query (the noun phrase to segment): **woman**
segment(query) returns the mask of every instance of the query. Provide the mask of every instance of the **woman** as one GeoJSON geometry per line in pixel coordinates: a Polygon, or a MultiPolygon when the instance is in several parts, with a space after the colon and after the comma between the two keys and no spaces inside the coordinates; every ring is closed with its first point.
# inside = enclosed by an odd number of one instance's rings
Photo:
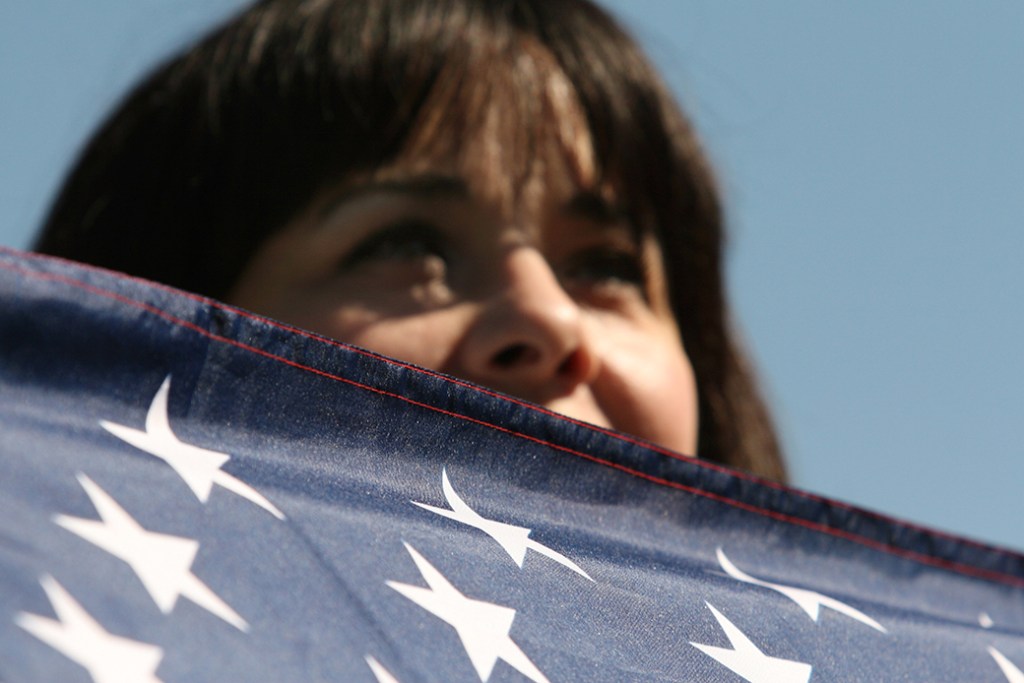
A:
{"type": "Polygon", "coordinates": [[[582,0],[268,0],[259,3],[162,68],[137,87],[92,140],[60,193],[37,244],[38,250],[124,271],[222,299],[318,332],[496,388],[577,418],[631,433],[679,451],[784,480],[785,471],[769,418],[730,328],[722,275],[722,225],[716,189],[692,129],[636,46],[604,12],[582,0]]]}

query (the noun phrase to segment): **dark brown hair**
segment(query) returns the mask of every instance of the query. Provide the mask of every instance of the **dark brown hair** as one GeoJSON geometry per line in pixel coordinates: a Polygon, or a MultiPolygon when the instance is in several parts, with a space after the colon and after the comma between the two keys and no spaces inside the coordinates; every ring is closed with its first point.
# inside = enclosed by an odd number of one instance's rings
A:
{"type": "Polygon", "coordinates": [[[372,171],[397,157],[442,84],[470,88],[490,77],[476,56],[481,45],[502,44],[511,52],[543,47],[567,78],[585,115],[600,173],[614,185],[634,225],[657,235],[664,251],[673,307],[698,382],[700,419],[699,456],[775,479],[785,479],[785,470],[772,425],[730,324],[724,289],[722,216],[715,184],[692,128],[636,45],[605,12],[584,0],[269,0],[261,1],[158,70],[130,94],[86,147],[54,205],[36,245],[37,250],[112,268],[218,298],[224,297],[258,247],[322,192],[358,174],[372,171]]]}

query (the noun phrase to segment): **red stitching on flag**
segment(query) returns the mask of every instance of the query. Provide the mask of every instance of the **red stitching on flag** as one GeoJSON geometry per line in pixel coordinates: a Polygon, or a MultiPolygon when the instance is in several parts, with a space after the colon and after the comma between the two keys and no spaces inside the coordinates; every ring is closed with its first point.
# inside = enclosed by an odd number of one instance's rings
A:
{"type": "MultiPolygon", "coordinates": [[[[435,406],[293,361],[245,343],[219,335],[154,306],[67,276],[31,270],[12,263],[0,263],[0,267],[25,276],[64,284],[147,311],[174,324],[191,330],[216,341],[223,342],[289,366],[426,409],[502,432],[621,471],[657,484],[707,498],[727,505],[845,539],[859,544],[925,564],[1024,588],[1024,578],[992,570],[966,565],[895,546],[850,532],[771,510],[658,477],[517,431],[435,406]]],[[[604,433],[614,438],[646,447],[659,453],[703,467],[719,471],[812,500],[888,522],[888,517],[718,465],[678,454],[617,432],[607,430],[451,377],[392,359],[271,320],[208,298],[117,272],[52,257],[26,253],[0,246],[0,251],[21,259],[54,260],[105,273],[196,301],[283,329],[320,342],[346,349],[502,399],[541,413],[604,433]]],[[[900,525],[954,541],[987,549],[987,545],[900,521],[900,525]]]]}

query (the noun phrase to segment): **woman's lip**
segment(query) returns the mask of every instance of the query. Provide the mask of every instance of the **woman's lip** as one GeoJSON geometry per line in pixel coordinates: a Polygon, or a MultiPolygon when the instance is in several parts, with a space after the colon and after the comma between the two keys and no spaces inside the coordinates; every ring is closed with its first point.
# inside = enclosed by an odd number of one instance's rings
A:
{"type": "Polygon", "coordinates": [[[545,407],[562,415],[600,427],[615,430],[615,426],[611,424],[604,412],[599,408],[590,391],[581,387],[570,395],[545,402],[545,407]]]}

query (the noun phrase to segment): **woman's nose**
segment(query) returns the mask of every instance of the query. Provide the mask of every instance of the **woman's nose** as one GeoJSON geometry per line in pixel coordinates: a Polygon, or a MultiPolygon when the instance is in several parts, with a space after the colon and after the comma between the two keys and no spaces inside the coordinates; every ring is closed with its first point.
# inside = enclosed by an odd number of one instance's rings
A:
{"type": "Polygon", "coordinates": [[[456,374],[481,384],[539,403],[570,394],[578,385],[589,382],[596,374],[598,362],[585,323],[583,311],[562,287],[551,267],[540,252],[530,247],[518,247],[505,254],[499,274],[499,290],[485,300],[479,314],[470,325],[456,352],[456,374]]]}

